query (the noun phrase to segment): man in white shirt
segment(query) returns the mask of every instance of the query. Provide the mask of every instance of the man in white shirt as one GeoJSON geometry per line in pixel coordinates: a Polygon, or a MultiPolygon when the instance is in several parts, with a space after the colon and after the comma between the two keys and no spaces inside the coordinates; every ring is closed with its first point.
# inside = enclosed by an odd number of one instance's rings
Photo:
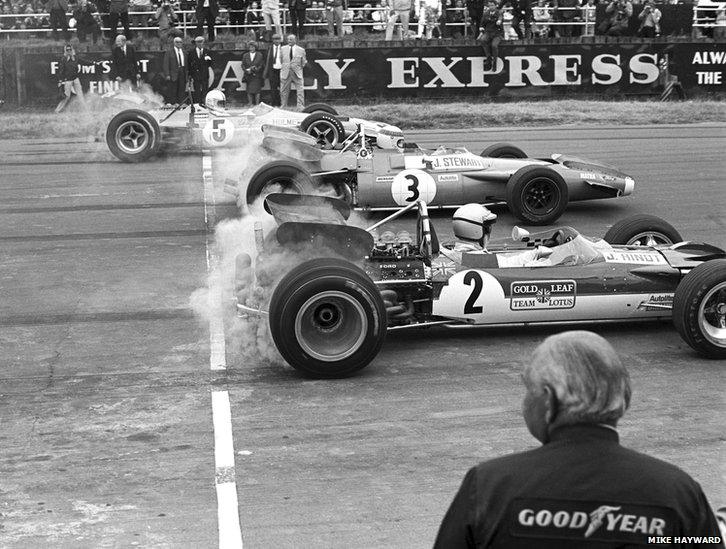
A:
{"type": "Polygon", "coordinates": [[[167,101],[171,103],[179,103],[183,102],[186,96],[187,71],[188,59],[187,55],[183,48],[183,41],[179,36],[173,39],[173,46],[164,55],[162,70],[165,77],[169,85],[167,96],[167,101]]]}
{"type": "Polygon", "coordinates": [[[271,100],[270,104],[273,106],[278,106],[281,104],[280,99],[280,73],[282,66],[282,57],[281,53],[282,47],[282,38],[280,34],[272,34],[272,43],[267,51],[265,68],[263,74],[263,78],[268,80],[271,93],[271,100]]]}
{"type": "Polygon", "coordinates": [[[287,108],[288,98],[292,82],[295,84],[297,97],[297,107],[301,109],[304,107],[304,86],[303,69],[307,63],[305,49],[297,45],[295,35],[290,34],[287,38],[287,44],[281,47],[281,69],[280,73],[281,85],[280,91],[282,108],[287,108]]]}

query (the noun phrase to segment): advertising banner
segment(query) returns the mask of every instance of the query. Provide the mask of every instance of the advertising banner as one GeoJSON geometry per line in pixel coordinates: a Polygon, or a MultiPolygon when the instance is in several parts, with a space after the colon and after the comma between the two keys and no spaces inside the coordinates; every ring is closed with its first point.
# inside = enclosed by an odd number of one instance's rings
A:
{"type": "MultiPolygon", "coordinates": [[[[659,95],[668,83],[676,83],[688,92],[725,92],[726,44],[704,42],[697,43],[604,43],[500,45],[500,57],[492,70],[484,71],[482,49],[475,46],[375,47],[348,49],[308,49],[305,73],[306,98],[309,102],[367,97],[403,98],[449,98],[457,96],[524,97],[659,95]]],[[[50,53],[24,53],[25,96],[28,103],[49,102],[57,98],[57,71],[59,58],[50,53]]],[[[213,87],[223,89],[231,103],[244,103],[246,98],[241,59],[244,52],[227,50],[215,53],[213,87]]],[[[86,92],[102,94],[119,86],[111,78],[110,53],[99,52],[80,55],[82,86],[86,92]]],[[[160,73],[163,52],[139,52],[142,79],[161,94],[165,93],[165,80],[160,73]]]]}

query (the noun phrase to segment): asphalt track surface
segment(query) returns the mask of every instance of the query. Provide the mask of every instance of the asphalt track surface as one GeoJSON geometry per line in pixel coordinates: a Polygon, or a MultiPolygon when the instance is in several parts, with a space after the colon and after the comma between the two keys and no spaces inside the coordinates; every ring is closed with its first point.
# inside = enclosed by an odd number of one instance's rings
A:
{"type": "MultiPolygon", "coordinates": [[[[246,547],[427,547],[466,469],[480,460],[535,446],[520,417],[520,368],[537,342],[560,328],[434,330],[391,333],[379,357],[356,378],[334,381],[306,381],[289,368],[241,358],[240,350],[226,345],[226,370],[211,370],[208,326],[189,312],[190,294],[205,284],[207,237],[215,221],[239,215],[233,200],[222,191],[229,164],[213,156],[214,192],[205,198],[200,154],[174,155],[141,165],[120,164],[98,143],[0,141],[0,523],[0,547],[179,546],[210,547],[219,545],[211,391],[229,392],[241,534],[246,547]]],[[[560,222],[599,236],[617,219],[639,211],[664,216],[688,238],[726,246],[725,125],[685,126],[521,129],[516,130],[416,132],[407,137],[423,145],[464,145],[476,152],[495,141],[513,141],[534,157],[561,151],[613,163],[636,178],[635,194],[628,198],[571,205],[560,222]]],[[[623,444],[678,464],[700,482],[715,508],[726,504],[724,362],[699,359],[668,323],[603,325],[592,328],[611,340],[628,364],[634,383],[633,405],[620,428],[623,444]]],[[[507,235],[515,221],[505,209],[499,209],[498,235],[507,235]]],[[[433,221],[441,237],[451,236],[447,213],[434,213],[433,221]]],[[[410,228],[411,218],[397,225],[410,228]]]]}

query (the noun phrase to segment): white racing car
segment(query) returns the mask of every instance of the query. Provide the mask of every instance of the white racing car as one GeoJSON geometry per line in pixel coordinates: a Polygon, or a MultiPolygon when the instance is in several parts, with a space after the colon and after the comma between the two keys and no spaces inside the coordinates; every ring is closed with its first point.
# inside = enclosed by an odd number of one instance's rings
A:
{"type": "Polygon", "coordinates": [[[269,125],[299,130],[313,137],[321,147],[334,148],[359,127],[363,127],[372,144],[380,134],[394,140],[403,140],[403,133],[399,128],[384,123],[340,116],[333,108],[325,104],[312,104],[300,112],[273,107],[263,103],[246,109],[227,109],[225,95],[219,90],[210,90],[204,104],[195,104],[189,99],[178,106],[160,106],[147,110],[136,108],[120,111],[108,124],[106,132],[106,142],[113,155],[125,162],[140,162],[148,159],[167,146],[206,148],[233,147],[252,142],[262,142],[262,128],[269,125]]]}

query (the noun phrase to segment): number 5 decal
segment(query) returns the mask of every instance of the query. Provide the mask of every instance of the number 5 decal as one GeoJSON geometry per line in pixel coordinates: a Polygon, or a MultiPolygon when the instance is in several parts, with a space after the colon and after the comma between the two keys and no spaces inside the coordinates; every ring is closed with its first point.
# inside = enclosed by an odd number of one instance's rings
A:
{"type": "Polygon", "coordinates": [[[474,305],[480,296],[483,286],[483,281],[481,275],[475,271],[468,271],[465,275],[463,281],[465,285],[470,286],[473,284],[473,288],[464,306],[464,314],[481,314],[483,311],[483,307],[474,305]]]}
{"type": "Polygon", "coordinates": [[[391,186],[391,190],[392,196],[396,204],[403,206],[420,199],[424,200],[427,204],[434,200],[436,193],[436,184],[432,176],[422,170],[414,169],[408,169],[400,172],[394,176],[391,186]]]}
{"type": "Polygon", "coordinates": [[[221,146],[225,145],[231,141],[233,137],[235,128],[232,122],[226,118],[213,118],[208,120],[203,129],[202,132],[205,142],[213,146],[221,146]]]}

